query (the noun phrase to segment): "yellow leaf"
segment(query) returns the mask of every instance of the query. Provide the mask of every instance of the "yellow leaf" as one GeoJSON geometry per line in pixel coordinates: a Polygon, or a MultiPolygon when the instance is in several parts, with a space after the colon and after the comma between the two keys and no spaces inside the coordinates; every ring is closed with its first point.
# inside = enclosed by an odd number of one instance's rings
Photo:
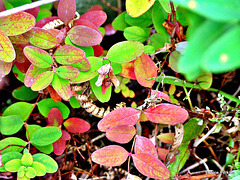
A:
{"type": "Polygon", "coordinates": [[[143,14],[154,4],[155,0],[126,0],[126,9],[129,15],[135,18],[136,17],[138,17],[143,14]]]}

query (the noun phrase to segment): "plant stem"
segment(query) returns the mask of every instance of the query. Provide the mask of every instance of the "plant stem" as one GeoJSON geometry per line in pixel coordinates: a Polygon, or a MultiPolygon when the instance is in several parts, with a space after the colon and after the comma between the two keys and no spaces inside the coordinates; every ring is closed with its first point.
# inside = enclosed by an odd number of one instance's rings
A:
{"type": "Polygon", "coordinates": [[[190,109],[193,110],[193,108],[192,103],[190,98],[189,93],[186,88],[187,87],[183,86],[184,91],[186,95],[186,97],[189,103],[190,109]]]}
{"type": "Polygon", "coordinates": [[[175,51],[175,42],[174,38],[176,30],[176,12],[174,8],[174,5],[172,1],[170,1],[171,10],[173,17],[173,27],[171,37],[172,51],[175,51]]]}

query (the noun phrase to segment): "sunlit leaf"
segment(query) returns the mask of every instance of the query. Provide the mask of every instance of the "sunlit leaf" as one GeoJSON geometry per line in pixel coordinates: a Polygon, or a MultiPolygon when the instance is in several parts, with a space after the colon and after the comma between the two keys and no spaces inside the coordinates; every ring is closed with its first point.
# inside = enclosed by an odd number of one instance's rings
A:
{"type": "Polygon", "coordinates": [[[64,79],[60,77],[56,74],[55,73],[52,81],[52,85],[54,89],[59,95],[60,96],[64,99],[67,100],[69,100],[72,94],[71,93],[70,84],[68,79],[64,79]]]}
{"type": "Polygon", "coordinates": [[[31,14],[24,12],[17,12],[19,13],[12,14],[8,16],[1,17],[0,20],[0,29],[2,29],[8,36],[12,36],[21,34],[26,32],[34,27],[35,23],[35,18],[31,14]]]}
{"type": "Polygon", "coordinates": [[[63,65],[67,65],[72,64],[79,62],[80,62],[85,59],[85,52],[82,50],[74,46],[70,45],[63,45],[65,46],[61,46],[55,51],[54,56],[57,62],[63,65]]]}
{"type": "Polygon", "coordinates": [[[91,22],[97,26],[98,27],[100,26],[106,21],[107,17],[106,13],[104,11],[100,11],[96,10],[98,11],[90,11],[80,16],[80,19],[85,19],[91,22]]]}
{"type": "Polygon", "coordinates": [[[12,43],[17,44],[22,44],[20,45],[25,44],[29,43],[28,42],[21,33],[20,35],[13,36],[9,36],[9,40],[10,39],[12,43]]]}
{"type": "Polygon", "coordinates": [[[143,153],[147,153],[155,157],[156,158],[158,158],[158,155],[155,147],[151,140],[145,137],[137,135],[136,138],[136,140],[134,150],[135,154],[143,153]]]}
{"type": "Polygon", "coordinates": [[[133,17],[137,17],[143,14],[144,13],[154,4],[155,0],[139,0],[141,1],[137,0],[126,0],[126,9],[129,15],[133,17]]]}
{"type": "Polygon", "coordinates": [[[23,126],[23,122],[21,118],[17,115],[10,115],[8,116],[1,116],[0,119],[0,132],[4,135],[10,135],[14,134],[19,131],[22,127],[23,126]]]}
{"type": "Polygon", "coordinates": [[[102,40],[102,34],[101,34],[97,31],[91,28],[86,26],[79,25],[74,27],[69,31],[68,30],[68,35],[72,43],[73,43],[79,46],[93,46],[99,44],[102,40]]]}
{"type": "Polygon", "coordinates": [[[42,164],[46,167],[46,172],[49,173],[53,173],[57,171],[58,167],[58,165],[54,159],[47,155],[40,153],[36,154],[33,155],[33,160],[42,164]]]}
{"type": "Polygon", "coordinates": [[[140,56],[140,57],[136,59],[134,63],[134,67],[136,78],[140,85],[144,86],[145,87],[152,87],[155,81],[156,80],[150,80],[152,81],[145,80],[149,78],[156,77],[157,75],[157,68],[155,64],[149,56],[144,53],[140,56]]]}
{"type": "Polygon", "coordinates": [[[50,109],[50,110],[48,114],[48,117],[47,121],[48,125],[51,125],[57,127],[61,125],[62,125],[63,121],[63,118],[61,113],[57,108],[54,108],[50,109]]]}
{"type": "Polygon", "coordinates": [[[15,51],[11,42],[3,30],[0,29],[0,62],[8,62],[8,63],[13,61],[14,60],[16,56],[15,51]]]}
{"type": "Polygon", "coordinates": [[[122,147],[117,145],[109,145],[111,146],[106,146],[93,152],[91,156],[93,162],[106,166],[118,166],[122,164],[126,161],[128,156],[128,152],[122,147]]]}
{"type": "Polygon", "coordinates": [[[76,4],[75,0],[62,0],[60,1],[59,1],[57,13],[58,13],[58,16],[64,23],[66,25],[74,18],[76,10],[76,4]]]}
{"type": "Polygon", "coordinates": [[[37,91],[42,90],[49,86],[53,79],[54,73],[51,71],[46,71],[40,74],[33,80],[33,84],[32,84],[31,88],[33,91],[37,91]]]}
{"type": "Polygon", "coordinates": [[[52,64],[53,66],[53,60],[51,56],[45,51],[39,48],[31,46],[26,46],[23,51],[25,55],[32,64],[37,67],[42,68],[47,68],[51,67],[52,64]]]}
{"type": "Polygon", "coordinates": [[[141,55],[144,51],[144,47],[142,43],[138,42],[130,41],[123,41],[118,43],[117,43],[110,48],[106,56],[110,61],[117,63],[126,63],[131,61],[135,59],[141,55]]]}
{"type": "Polygon", "coordinates": [[[166,166],[157,158],[147,153],[141,153],[137,154],[133,154],[132,156],[134,164],[138,171],[144,175],[151,178],[158,179],[166,180],[170,177],[170,173],[166,166]]]}
{"type": "Polygon", "coordinates": [[[58,41],[53,34],[52,34],[46,30],[41,28],[35,27],[33,28],[27,32],[22,35],[32,44],[37,47],[44,49],[49,49],[55,47],[58,43],[58,41]]]}
{"type": "Polygon", "coordinates": [[[117,30],[123,31],[125,28],[129,26],[126,22],[125,20],[125,16],[127,13],[125,10],[124,12],[120,14],[116,17],[112,23],[113,28],[117,30]]]}
{"type": "Polygon", "coordinates": [[[91,125],[86,121],[82,119],[78,118],[70,118],[68,119],[63,123],[66,129],[72,133],[82,133],[86,132],[90,129],[91,125]]]}
{"type": "Polygon", "coordinates": [[[106,136],[108,139],[122,144],[127,143],[132,139],[136,132],[136,130],[134,126],[130,125],[118,125],[120,126],[115,126],[111,128],[106,131],[106,136]]]}
{"type": "Polygon", "coordinates": [[[13,159],[9,161],[5,164],[5,169],[10,172],[17,172],[20,167],[22,166],[21,161],[20,159],[13,159]]]}
{"type": "Polygon", "coordinates": [[[5,62],[0,60],[0,79],[6,75],[9,74],[12,68],[12,62],[8,63],[9,62],[5,62]]]}
{"type": "Polygon", "coordinates": [[[113,111],[108,114],[100,121],[99,121],[98,125],[98,129],[101,131],[106,131],[111,128],[115,126],[124,125],[135,125],[140,117],[141,111],[137,110],[133,108],[120,108],[113,111]]]}
{"type": "Polygon", "coordinates": [[[178,106],[172,104],[162,103],[156,107],[151,107],[145,110],[144,109],[144,113],[148,119],[149,120],[156,123],[166,124],[175,125],[178,123],[182,123],[185,122],[188,117],[188,112],[184,109],[178,106]]]}
{"type": "Polygon", "coordinates": [[[32,162],[34,163],[30,166],[36,171],[36,176],[44,176],[46,173],[46,167],[42,164],[38,162],[32,162]]]}
{"type": "Polygon", "coordinates": [[[166,143],[173,143],[174,133],[164,133],[157,136],[157,137],[161,142],[166,143]]]}
{"type": "Polygon", "coordinates": [[[2,159],[1,161],[3,165],[0,167],[0,171],[2,172],[6,172],[5,165],[7,162],[13,159],[21,159],[22,155],[21,153],[17,152],[8,152],[2,155],[2,159]]]}
{"type": "Polygon", "coordinates": [[[71,66],[61,66],[55,69],[56,70],[56,74],[60,77],[64,79],[71,79],[76,77],[80,74],[79,73],[78,69],[75,68],[71,66]]]}
{"type": "Polygon", "coordinates": [[[147,34],[145,30],[139,27],[135,26],[130,26],[132,27],[128,27],[124,29],[124,34],[123,34],[124,36],[127,40],[138,41],[143,43],[144,42],[148,39],[149,35],[150,34],[147,34]]]}
{"type": "Polygon", "coordinates": [[[5,150],[3,150],[1,152],[1,154],[4,154],[8,152],[21,152],[23,149],[27,144],[27,142],[19,138],[15,137],[9,137],[2,139],[0,142],[0,149],[3,149],[5,150]],[[20,145],[18,146],[8,146],[10,145],[14,145],[12,144],[16,145],[20,145]],[[24,147],[21,147],[22,146],[24,147]],[[4,148],[7,148],[5,149],[4,148]]]}

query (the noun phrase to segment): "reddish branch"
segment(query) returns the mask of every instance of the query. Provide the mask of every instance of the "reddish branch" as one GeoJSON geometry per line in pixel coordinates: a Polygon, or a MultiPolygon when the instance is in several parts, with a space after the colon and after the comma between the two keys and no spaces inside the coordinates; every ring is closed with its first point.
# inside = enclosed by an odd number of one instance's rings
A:
{"type": "Polygon", "coordinates": [[[172,47],[172,51],[175,51],[175,39],[174,38],[176,30],[176,12],[174,8],[174,5],[172,1],[170,1],[171,10],[173,17],[173,27],[171,35],[171,41],[172,47]]]}

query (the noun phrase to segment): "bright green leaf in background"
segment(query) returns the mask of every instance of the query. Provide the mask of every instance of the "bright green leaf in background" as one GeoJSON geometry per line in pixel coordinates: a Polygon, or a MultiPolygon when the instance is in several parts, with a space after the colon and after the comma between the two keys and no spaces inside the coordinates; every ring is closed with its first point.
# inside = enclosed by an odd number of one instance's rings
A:
{"type": "Polygon", "coordinates": [[[23,125],[23,122],[21,118],[17,115],[11,115],[7,116],[1,116],[0,119],[0,132],[5,135],[10,135],[14,134],[20,130],[23,125]]]}
{"type": "Polygon", "coordinates": [[[38,96],[38,92],[32,91],[31,88],[27,87],[23,85],[23,86],[20,87],[16,89],[12,92],[14,98],[15,98],[19,100],[25,101],[29,101],[34,99],[38,96]]]}
{"type": "Polygon", "coordinates": [[[126,23],[125,18],[125,17],[127,13],[125,10],[124,12],[120,14],[116,17],[112,23],[113,28],[117,30],[124,31],[125,27],[126,28],[130,26],[126,23]]]}
{"type": "Polygon", "coordinates": [[[127,40],[138,41],[143,43],[144,42],[148,39],[150,32],[147,34],[147,33],[144,29],[137,26],[130,26],[132,27],[127,27],[124,31],[124,36],[127,40]]]}

